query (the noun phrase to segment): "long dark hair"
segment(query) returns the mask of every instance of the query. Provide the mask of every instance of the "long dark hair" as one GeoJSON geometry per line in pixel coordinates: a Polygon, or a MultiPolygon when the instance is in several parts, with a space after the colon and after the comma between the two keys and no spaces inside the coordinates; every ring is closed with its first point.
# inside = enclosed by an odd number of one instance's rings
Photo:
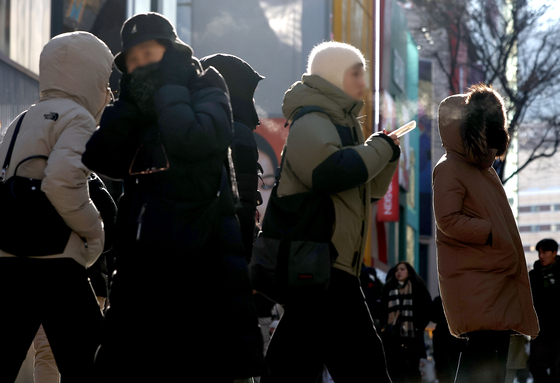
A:
{"type": "Polygon", "coordinates": [[[426,288],[425,284],[421,277],[417,273],[411,264],[405,261],[401,261],[391,268],[387,274],[386,283],[387,288],[394,289],[398,286],[398,281],[396,277],[396,271],[398,266],[402,264],[407,268],[408,274],[408,280],[410,280],[413,285],[420,285],[426,288]]]}

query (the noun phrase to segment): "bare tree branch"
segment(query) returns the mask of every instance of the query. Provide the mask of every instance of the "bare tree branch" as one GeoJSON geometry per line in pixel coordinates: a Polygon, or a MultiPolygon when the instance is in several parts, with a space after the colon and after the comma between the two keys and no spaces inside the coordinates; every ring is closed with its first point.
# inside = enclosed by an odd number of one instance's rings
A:
{"type": "MultiPolygon", "coordinates": [[[[526,145],[534,145],[526,161],[517,168],[516,174],[526,168],[531,162],[554,155],[558,149],[560,132],[556,117],[547,115],[540,110],[540,101],[555,94],[560,86],[560,29],[557,15],[553,20],[548,3],[534,8],[525,0],[407,0],[413,2],[422,12],[422,17],[432,30],[445,30],[448,36],[449,62],[444,61],[445,56],[436,51],[433,56],[446,75],[450,93],[457,93],[455,68],[463,67],[470,68],[481,67],[485,83],[491,84],[505,96],[508,111],[510,136],[528,129],[534,129],[535,125],[524,123],[529,110],[538,110],[531,113],[531,119],[538,115],[541,121],[551,124],[546,131],[548,136],[554,136],[555,139],[534,140],[526,145]],[[462,58],[458,53],[464,43],[468,50],[469,62],[459,62],[462,58]]],[[[506,178],[502,177],[502,182],[507,182],[512,176],[506,178]]]]}

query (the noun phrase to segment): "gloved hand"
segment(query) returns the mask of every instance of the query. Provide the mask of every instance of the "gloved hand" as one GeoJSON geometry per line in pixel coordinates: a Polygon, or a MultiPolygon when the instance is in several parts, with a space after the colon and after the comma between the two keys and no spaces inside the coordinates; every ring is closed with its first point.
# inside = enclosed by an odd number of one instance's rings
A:
{"type": "Polygon", "coordinates": [[[366,140],[366,144],[376,138],[380,138],[383,139],[390,144],[393,151],[393,155],[389,162],[393,162],[399,159],[400,157],[401,152],[400,148],[395,142],[395,140],[386,134],[381,132],[377,132],[373,134],[366,140]]]}
{"type": "Polygon", "coordinates": [[[195,67],[191,64],[192,62],[191,55],[186,52],[180,52],[173,47],[168,47],[166,50],[160,63],[160,67],[162,83],[163,85],[170,84],[188,87],[196,76],[197,74],[195,67]]]}
{"type": "Polygon", "coordinates": [[[191,92],[194,93],[197,91],[207,87],[216,87],[227,93],[228,91],[227,86],[223,77],[214,67],[210,66],[201,75],[196,78],[191,87],[191,92]]]}
{"type": "Polygon", "coordinates": [[[119,85],[118,100],[120,100],[124,101],[128,103],[134,103],[130,90],[130,86],[131,76],[130,74],[123,74],[120,80],[119,85]]]}

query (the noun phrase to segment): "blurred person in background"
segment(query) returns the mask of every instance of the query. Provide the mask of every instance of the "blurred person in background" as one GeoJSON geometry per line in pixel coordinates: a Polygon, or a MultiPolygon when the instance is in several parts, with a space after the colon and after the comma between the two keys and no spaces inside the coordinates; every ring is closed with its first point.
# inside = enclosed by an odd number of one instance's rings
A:
{"type": "Polygon", "coordinates": [[[466,340],[461,338],[457,338],[451,335],[445,315],[442,301],[439,295],[433,300],[432,307],[431,321],[436,324],[433,334],[433,355],[435,363],[437,378],[440,383],[454,383],[461,352],[465,346],[466,340]]]}
{"type": "Polygon", "coordinates": [[[560,317],[560,264],[558,260],[558,243],[553,239],[543,239],[537,243],[536,247],[539,257],[529,274],[534,303],[539,322],[540,330],[539,336],[531,341],[529,367],[535,383],[560,382],[560,331],[557,324],[560,317]]]}
{"type": "Polygon", "coordinates": [[[201,59],[201,65],[205,69],[211,66],[218,70],[225,80],[228,90],[233,116],[233,139],[231,143],[232,157],[239,196],[241,206],[235,211],[240,223],[241,233],[247,262],[250,261],[255,235],[255,218],[258,196],[258,155],[257,144],[252,133],[260,123],[257,112],[255,108],[253,96],[258,84],[264,77],[254,70],[248,63],[236,56],[227,54],[214,54],[201,59]]]}
{"type": "Polygon", "coordinates": [[[384,326],[381,333],[386,353],[388,369],[393,382],[400,383],[414,382],[418,383],[422,380],[419,368],[420,358],[426,358],[424,338],[424,331],[430,320],[432,300],[424,282],[409,263],[404,261],[399,263],[388,272],[387,280],[382,293],[382,307],[385,314],[382,319],[384,326]]]}
{"type": "Polygon", "coordinates": [[[259,191],[262,199],[262,203],[257,206],[257,222],[262,223],[265,215],[266,209],[275,180],[278,167],[279,166],[276,153],[270,143],[262,136],[258,133],[254,131],[254,136],[257,144],[258,152],[258,164],[259,162],[261,172],[260,176],[259,191]]]}
{"type": "Polygon", "coordinates": [[[377,275],[376,269],[372,267],[368,267],[364,264],[362,264],[362,268],[360,276],[360,281],[367,305],[375,326],[380,329],[381,316],[383,312],[381,300],[384,284],[377,275]]]}

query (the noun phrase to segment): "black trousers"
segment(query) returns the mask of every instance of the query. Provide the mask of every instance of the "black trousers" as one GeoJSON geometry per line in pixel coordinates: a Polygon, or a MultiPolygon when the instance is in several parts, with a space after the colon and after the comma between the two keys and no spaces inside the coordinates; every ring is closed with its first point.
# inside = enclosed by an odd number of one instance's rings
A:
{"type": "Polygon", "coordinates": [[[100,341],[102,322],[102,315],[95,296],[87,277],[85,268],[72,259],[40,259],[18,258],[0,258],[0,298],[3,308],[0,317],[0,383],[14,382],[39,326],[43,325],[64,383],[93,382],[93,363],[95,353],[100,341]]]}
{"type": "MultiPolygon", "coordinates": [[[[179,252],[157,247],[130,245],[131,253],[123,254],[117,264],[117,271],[112,281],[109,298],[110,304],[105,316],[103,340],[96,358],[96,369],[102,383],[171,382],[234,382],[233,370],[237,367],[233,362],[250,363],[244,351],[253,340],[249,337],[243,338],[244,330],[239,322],[246,313],[231,310],[224,304],[226,296],[238,287],[229,279],[237,270],[216,265],[220,258],[217,252],[179,252]],[[232,337],[239,340],[232,345],[232,337]]],[[[242,320],[260,335],[255,308],[254,322],[242,320]]],[[[238,273],[246,272],[246,260],[240,255],[235,257],[243,267],[238,273]]],[[[258,356],[262,359],[262,347],[258,356]]]]}
{"type": "Polygon", "coordinates": [[[529,368],[535,383],[553,383],[560,382],[560,336],[556,333],[548,333],[541,331],[538,337],[531,341],[530,350],[529,368]],[[550,369],[550,375],[547,370],[547,369],[550,369]]]}
{"type": "Polygon", "coordinates": [[[419,365],[421,357],[425,356],[425,345],[423,340],[414,339],[406,345],[406,347],[401,346],[403,342],[393,343],[385,342],[384,345],[386,353],[388,369],[393,383],[421,383],[422,379],[421,373],[419,369],[419,365]]]}
{"type": "Polygon", "coordinates": [[[261,378],[262,383],[298,382],[305,383],[316,383],[325,364],[336,383],[375,382],[390,382],[387,372],[384,353],[381,341],[374,326],[357,278],[333,267],[330,285],[324,297],[286,305],[284,314],[270,341],[266,357],[272,375],[261,378]]]}
{"type": "Polygon", "coordinates": [[[510,331],[475,331],[467,334],[467,342],[465,348],[461,354],[455,383],[465,383],[469,382],[478,383],[501,383],[505,381],[507,370],[507,363],[510,335],[510,331]]]}

